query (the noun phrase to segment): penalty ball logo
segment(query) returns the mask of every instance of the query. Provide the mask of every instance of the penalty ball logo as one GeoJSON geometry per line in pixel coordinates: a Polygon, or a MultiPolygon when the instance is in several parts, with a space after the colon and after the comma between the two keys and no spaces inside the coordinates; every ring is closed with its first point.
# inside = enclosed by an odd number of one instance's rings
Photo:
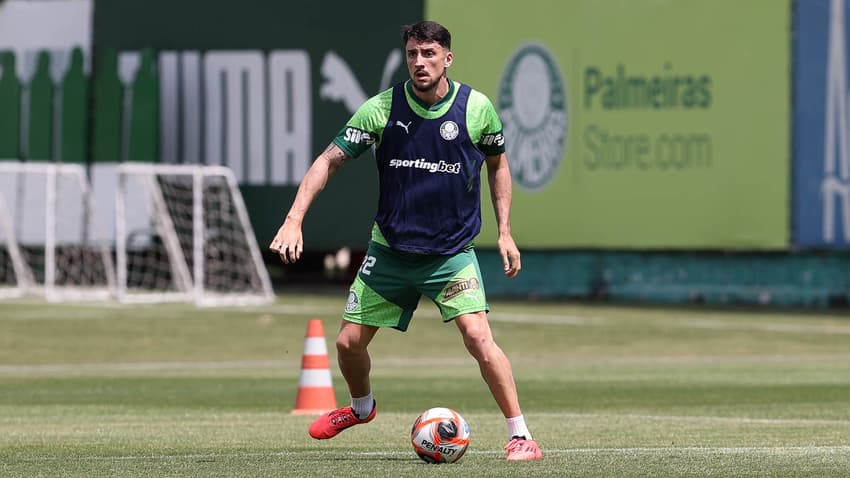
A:
{"type": "Polygon", "coordinates": [[[539,44],[524,44],[513,54],[503,72],[499,90],[498,105],[504,126],[508,157],[510,161],[513,179],[522,187],[529,190],[538,190],[543,188],[555,177],[555,173],[561,162],[567,133],[567,98],[566,89],[556,60],[544,46],[539,44]]]}

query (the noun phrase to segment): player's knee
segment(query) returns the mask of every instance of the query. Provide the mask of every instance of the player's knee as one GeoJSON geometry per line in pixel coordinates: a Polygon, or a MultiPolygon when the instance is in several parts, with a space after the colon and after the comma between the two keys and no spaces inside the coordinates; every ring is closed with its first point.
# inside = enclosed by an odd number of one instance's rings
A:
{"type": "Polygon", "coordinates": [[[337,338],[336,344],[336,348],[339,354],[344,355],[349,355],[361,353],[366,349],[365,345],[349,336],[342,336],[337,338]]]}
{"type": "Polygon", "coordinates": [[[336,342],[336,348],[339,354],[347,354],[352,353],[355,348],[351,341],[347,338],[339,337],[336,342]]]}
{"type": "Polygon", "coordinates": [[[464,336],[464,343],[468,351],[475,357],[479,359],[488,356],[488,350],[494,345],[490,334],[476,330],[468,331],[464,336]]]}
{"type": "Polygon", "coordinates": [[[489,328],[485,322],[476,322],[467,324],[463,327],[462,332],[465,341],[469,343],[483,343],[492,340],[492,335],[489,328]]]}

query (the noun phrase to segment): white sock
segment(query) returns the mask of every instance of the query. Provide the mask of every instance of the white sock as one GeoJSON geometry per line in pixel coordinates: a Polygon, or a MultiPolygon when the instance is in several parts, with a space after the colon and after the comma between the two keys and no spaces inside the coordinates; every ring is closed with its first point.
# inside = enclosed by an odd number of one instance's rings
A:
{"type": "Polygon", "coordinates": [[[362,420],[366,418],[371,412],[373,408],[374,402],[373,396],[371,392],[367,395],[359,398],[351,397],[351,405],[354,412],[356,416],[362,420]]]}
{"type": "Polygon", "coordinates": [[[532,440],[533,438],[528,429],[524,419],[523,414],[519,416],[510,418],[506,418],[506,422],[508,429],[508,435],[510,439],[516,436],[523,437],[528,440],[532,440]]]}

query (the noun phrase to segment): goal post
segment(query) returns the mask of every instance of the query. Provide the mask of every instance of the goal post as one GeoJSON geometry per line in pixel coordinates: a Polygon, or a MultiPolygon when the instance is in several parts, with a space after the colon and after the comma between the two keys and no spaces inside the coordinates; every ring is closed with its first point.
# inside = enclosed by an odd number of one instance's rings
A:
{"type": "Polygon", "coordinates": [[[13,224],[11,220],[12,214],[3,195],[0,195],[0,238],[4,239],[0,253],[0,298],[14,298],[23,296],[28,291],[33,289],[35,282],[31,271],[17,241],[13,224]]]}
{"type": "Polygon", "coordinates": [[[81,165],[37,162],[0,161],[0,298],[31,296],[39,296],[53,302],[80,300],[105,300],[115,296],[116,287],[115,271],[110,248],[101,229],[97,225],[92,193],[85,171],[81,165]]]}
{"type": "Polygon", "coordinates": [[[118,300],[125,303],[176,301],[189,302],[202,306],[263,304],[275,300],[271,285],[236,179],[231,170],[222,166],[121,163],[110,169],[110,174],[99,176],[100,188],[93,193],[85,166],[74,164],[4,160],[0,162],[0,299],[33,296],[56,302],[82,300],[118,300]]]}
{"type": "Polygon", "coordinates": [[[132,163],[123,163],[118,166],[117,191],[115,207],[117,284],[118,300],[127,303],[176,301],[190,301],[200,306],[245,305],[269,303],[274,297],[269,277],[237,182],[231,169],[221,166],[132,163]]]}

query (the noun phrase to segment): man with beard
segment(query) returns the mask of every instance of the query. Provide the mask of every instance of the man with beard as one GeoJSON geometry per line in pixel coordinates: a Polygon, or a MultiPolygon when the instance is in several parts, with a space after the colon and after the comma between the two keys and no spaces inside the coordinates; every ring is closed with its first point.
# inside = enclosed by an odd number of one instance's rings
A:
{"type": "Polygon", "coordinates": [[[351,426],[372,421],[377,414],[370,381],[371,358],[366,348],[381,327],[405,331],[423,293],[438,306],[443,322],[454,321],[505,419],[508,428],[507,459],[513,461],[542,459],[542,453],[523,419],[510,361],[494,341],[487,317],[488,307],[473,242],[480,230],[480,170],[485,162],[498,229],[498,246],[507,278],[514,278],[521,270],[520,254],[510,231],[511,180],[500,119],[487,96],[446,76],[453,59],[450,33],[439,23],[424,21],[402,28],[410,79],[367,100],[307,171],[286,218],[269,247],[287,264],[299,260],[303,251],[302,221],[309,207],[337,169],[348,159],[358,157],[374,144],[379,177],[379,203],[367,254],[351,287],[336,345],[339,365],[351,397],[351,405],[323,414],[310,425],[309,434],[316,439],[329,439],[351,426]]]}

